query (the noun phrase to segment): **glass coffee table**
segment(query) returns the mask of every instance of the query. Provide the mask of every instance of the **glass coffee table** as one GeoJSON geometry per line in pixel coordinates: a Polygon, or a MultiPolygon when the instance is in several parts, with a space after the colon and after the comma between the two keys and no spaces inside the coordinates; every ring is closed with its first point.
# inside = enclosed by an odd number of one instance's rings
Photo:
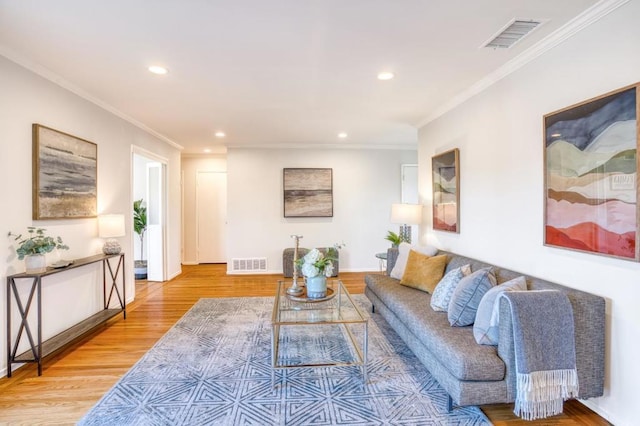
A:
{"type": "Polygon", "coordinates": [[[272,318],[272,345],[271,349],[272,371],[272,385],[275,385],[276,370],[281,369],[312,367],[361,366],[363,384],[367,382],[367,366],[368,326],[367,319],[355,304],[351,296],[340,280],[328,280],[328,297],[320,300],[309,300],[303,296],[289,296],[286,291],[291,285],[291,281],[279,281],[275,297],[272,318]]]}

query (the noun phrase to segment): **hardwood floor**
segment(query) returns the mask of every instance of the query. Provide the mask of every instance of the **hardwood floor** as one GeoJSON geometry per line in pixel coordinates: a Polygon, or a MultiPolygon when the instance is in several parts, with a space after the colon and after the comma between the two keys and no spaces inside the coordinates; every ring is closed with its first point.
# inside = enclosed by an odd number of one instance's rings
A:
{"type": "MultiPolygon", "coordinates": [[[[105,326],[66,349],[45,359],[42,376],[38,377],[35,366],[28,365],[15,371],[11,379],[0,379],[0,424],[75,424],[130,367],[200,298],[221,297],[272,296],[275,291],[275,285],[281,275],[226,276],[226,265],[207,265],[185,266],[180,276],[167,283],[141,282],[136,283],[136,300],[128,306],[127,321],[120,316],[113,319],[105,326]]],[[[483,410],[495,425],[610,425],[606,421],[578,402],[570,401],[565,404],[565,414],[543,421],[528,422],[518,419],[512,413],[512,404],[484,406],[483,410]]],[[[365,273],[344,273],[339,276],[352,294],[363,293],[365,273]]]]}

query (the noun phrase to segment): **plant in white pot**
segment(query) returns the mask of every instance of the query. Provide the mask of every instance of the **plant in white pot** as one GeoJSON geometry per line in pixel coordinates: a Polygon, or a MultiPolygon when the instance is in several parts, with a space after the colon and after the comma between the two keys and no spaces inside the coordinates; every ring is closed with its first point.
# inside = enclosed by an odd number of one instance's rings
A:
{"type": "Polygon", "coordinates": [[[46,235],[46,229],[34,227],[27,227],[28,235],[8,233],[8,237],[14,237],[14,241],[17,241],[18,246],[16,252],[19,260],[25,260],[26,273],[32,273],[43,272],[46,268],[46,261],[45,254],[49,253],[55,249],[66,250],[70,248],[62,242],[61,237],[53,237],[46,235]]]}
{"type": "Polygon", "coordinates": [[[327,296],[327,277],[332,277],[334,270],[333,261],[337,260],[337,254],[338,252],[336,248],[328,248],[326,256],[315,247],[303,257],[297,260],[296,262],[305,278],[305,284],[307,291],[307,297],[310,299],[320,299],[327,296]]]}
{"type": "Polygon", "coordinates": [[[138,234],[140,239],[140,259],[134,261],[134,269],[135,279],[147,279],[147,262],[144,258],[144,237],[147,227],[147,208],[143,204],[143,199],[138,200],[134,201],[133,205],[134,217],[133,215],[134,232],[138,234]]]}

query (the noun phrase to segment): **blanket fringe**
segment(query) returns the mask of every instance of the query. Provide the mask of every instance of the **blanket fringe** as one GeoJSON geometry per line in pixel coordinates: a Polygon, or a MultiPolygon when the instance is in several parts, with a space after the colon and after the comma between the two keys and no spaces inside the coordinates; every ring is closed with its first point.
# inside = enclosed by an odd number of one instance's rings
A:
{"type": "Polygon", "coordinates": [[[576,369],[564,369],[560,370],[536,371],[527,374],[517,373],[517,395],[515,403],[514,413],[526,420],[533,420],[550,416],[562,413],[563,409],[563,401],[567,399],[577,397],[579,389],[577,373],[576,369]]]}

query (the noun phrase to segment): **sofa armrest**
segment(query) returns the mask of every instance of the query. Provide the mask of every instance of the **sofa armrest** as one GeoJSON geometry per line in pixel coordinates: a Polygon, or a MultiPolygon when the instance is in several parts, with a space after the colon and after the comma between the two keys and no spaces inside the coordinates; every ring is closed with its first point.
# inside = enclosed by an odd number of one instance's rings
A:
{"type": "Polygon", "coordinates": [[[387,250],[386,270],[386,274],[389,276],[397,260],[398,255],[399,251],[397,247],[392,247],[387,250]]]}
{"type": "MultiPolygon", "coordinates": [[[[578,398],[583,399],[602,396],[604,392],[605,340],[605,301],[602,297],[573,289],[557,286],[559,290],[565,292],[572,306],[574,322],[574,332],[576,356],[576,364],[580,388],[578,398]]],[[[516,379],[515,359],[512,318],[510,305],[506,299],[500,297],[499,314],[499,331],[498,354],[505,363],[505,379],[507,383],[507,395],[510,401],[515,399],[516,379]]]]}
{"type": "Polygon", "coordinates": [[[511,307],[506,299],[500,297],[499,302],[499,329],[498,356],[502,359],[505,364],[505,379],[507,386],[507,401],[515,401],[516,391],[516,375],[515,356],[513,332],[513,326],[511,312],[511,307]]]}

